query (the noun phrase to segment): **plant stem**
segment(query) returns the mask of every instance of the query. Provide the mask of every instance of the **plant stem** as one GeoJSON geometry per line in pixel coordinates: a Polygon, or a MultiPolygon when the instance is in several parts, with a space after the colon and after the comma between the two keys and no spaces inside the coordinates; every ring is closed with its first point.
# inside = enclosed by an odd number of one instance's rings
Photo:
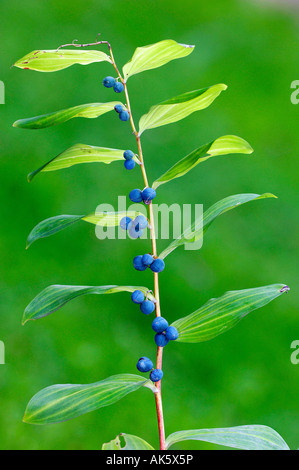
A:
{"type": "MultiPolygon", "coordinates": [[[[141,169],[145,186],[145,187],[149,187],[144,161],[140,137],[136,129],[132,113],[128,91],[126,82],[122,77],[116,65],[110,44],[109,45],[109,50],[113,65],[120,79],[124,86],[124,90],[126,98],[126,103],[130,118],[131,126],[136,139],[139,155],[141,169]]],[[[166,450],[165,441],[165,432],[163,412],[161,388],[161,381],[155,383],[157,390],[155,396],[157,415],[159,434],[160,450],[166,450]]],[[[157,252],[154,216],[152,202],[149,206],[151,242],[152,244],[152,255],[157,259],[157,252]]],[[[155,308],[157,317],[162,315],[161,314],[159,291],[159,282],[158,273],[154,273],[154,293],[156,301],[155,308]]],[[[156,368],[158,369],[162,369],[163,347],[157,347],[156,368]]]]}
{"type": "MultiPolygon", "coordinates": [[[[165,450],[165,433],[163,411],[161,389],[161,380],[155,384],[158,391],[155,395],[158,424],[160,447],[161,450],[165,450]]],[[[140,138],[135,127],[131,109],[127,87],[126,83],[124,83],[124,89],[126,97],[128,110],[130,115],[130,119],[133,131],[136,138],[143,177],[145,186],[148,187],[148,181],[144,163],[142,148],[140,138]]],[[[155,229],[155,225],[152,202],[149,206],[151,232],[152,252],[153,256],[157,258],[157,253],[155,229]]],[[[154,273],[154,293],[156,301],[155,308],[156,306],[156,316],[161,316],[159,292],[159,284],[158,273],[154,273]]],[[[163,347],[157,347],[156,369],[162,369],[163,347]]]]}
{"type": "MultiPolygon", "coordinates": [[[[137,142],[141,169],[145,186],[145,187],[149,187],[148,180],[144,164],[142,148],[140,138],[136,129],[133,118],[130,103],[126,82],[121,75],[115,61],[110,43],[107,41],[97,41],[93,43],[85,44],[78,44],[76,39],[70,44],[61,45],[57,50],[65,47],[72,46],[80,48],[103,44],[107,45],[109,49],[112,64],[120,80],[124,86],[124,92],[125,92],[127,108],[129,113],[131,126],[137,142]]],[[[161,381],[155,383],[157,390],[155,397],[158,423],[160,447],[161,451],[166,449],[165,442],[165,431],[163,413],[161,389],[161,381]]],[[[151,242],[152,244],[152,255],[157,258],[156,237],[154,216],[152,202],[149,206],[151,242]]],[[[159,284],[158,273],[154,273],[154,293],[156,301],[155,308],[157,317],[162,315],[161,314],[159,291],[159,284]]],[[[163,347],[157,347],[156,366],[157,369],[162,369],[163,347]]]]}

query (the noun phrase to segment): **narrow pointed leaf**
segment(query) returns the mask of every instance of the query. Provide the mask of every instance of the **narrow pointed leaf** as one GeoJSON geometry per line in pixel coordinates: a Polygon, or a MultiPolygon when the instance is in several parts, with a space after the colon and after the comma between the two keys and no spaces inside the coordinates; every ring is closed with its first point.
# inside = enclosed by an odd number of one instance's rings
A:
{"type": "Polygon", "coordinates": [[[120,434],[122,435],[116,437],[115,439],[110,441],[110,442],[103,444],[102,449],[103,450],[154,450],[154,448],[144,440],[140,437],[124,433],[120,434]],[[123,438],[125,442],[125,446],[121,448],[121,444],[120,437],[122,437],[123,438]]]}
{"type": "Polygon", "coordinates": [[[193,51],[195,46],[191,45],[180,44],[173,40],[163,40],[163,41],[143,47],[138,47],[135,51],[132,58],[123,68],[124,79],[126,80],[133,75],[144,71],[162,66],[172,60],[188,56],[193,51]]]}
{"type": "Polygon", "coordinates": [[[82,219],[85,215],[61,215],[52,217],[41,222],[33,228],[29,235],[27,239],[26,248],[29,248],[30,245],[38,239],[47,237],[52,235],[72,225],[76,222],[82,219]]]}
{"type": "Polygon", "coordinates": [[[95,383],[84,385],[79,384],[74,385],[70,384],[54,385],[46,388],[37,393],[30,401],[25,412],[23,420],[26,423],[40,425],[51,424],[70,420],[79,416],[109,405],[113,404],[128,394],[142,387],[147,386],[153,390],[154,386],[151,382],[141,376],[128,374],[116,375],[95,383]]]}
{"type": "Polygon", "coordinates": [[[249,144],[242,138],[236,136],[228,135],[219,138],[209,143],[198,148],[178,162],[154,182],[152,186],[155,189],[161,185],[184,175],[200,163],[201,163],[212,157],[222,155],[232,154],[235,153],[250,154],[254,151],[249,144]]]}
{"type": "Polygon", "coordinates": [[[48,237],[68,227],[78,221],[81,220],[97,225],[108,227],[118,226],[121,220],[125,215],[134,219],[137,215],[141,215],[141,212],[135,211],[120,211],[118,212],[104,212],[87,215],[62,215],[56,216],[46,219],[35,226],[30,233],[27,239],[26,248],[29,248],[30,245],[38,239],[48,237]]]}
{"type": "Polygon", "coordinates": [[[176,327],[179,333],[179,337],[176,341],[191,343],[201,342],[210,340],[234,327],[239,321],[252,311],[262,307],[289,290],[288,286],[281,284],[274,284],[257,288],[226,292],[224,295],[218,298],[209,300],[206,304],[191,314],[174,322],[172,326],[176,327]]]}
{"type": "Polygon", "coordinates": [[[97,162],[102,163],[109,164],[113,162],[124,160],[123,156],[124,150],[115,149],[98,147],[82,144],[76,144],[63,152],[39,168],[28,175],[28,179],[29,183],[39,172],[48,172],[71,167],[71,166],[83,163],[93,163],[97,162]]]}
{"type": "Polygon", "coordinates": [[[203,236],[214,220],[220,215],[245,203],[256,200],[267,198],[275,198],[277,197],[270,193],[265,193],[261,195],[247,193],[249,194],[239,194],[227,197],[219,201],[209,208],[203,215],[202,220],[197,220],[181,234],[181,236],[173,241],[159,256],[159,258],[164,258],[170,254],[174,250],[178,247],[186,243],[193,243],[202,239],[203,236]]]}
{"type": "Polygon", "coordinates": [[[167,437],[166,446],[167,449],[176,443],[188,440],[196,440],[229,447],[236,449],[249,450],[290,450],[288,446],[281,436],[276,431],[269,427],[261,425],[248,425],[227,428],[201,429],[176,432],[167,437]]]}
{"type": "Polygon", "coordinates": [[[180,120],[188,116],[194,112],[200,110],[207,108],[219,95],[222,91],[227,89],[227,86],[223,84],[218,84],[213,86],[186,93],[170,99],[152,107],[149,112],[141,117],[139,124],[139,135],[141,135],[145,130],[169,124],[180,120]]]}
{"type": "Polygon", "coordinates": [[[78,297],[89,294],[95,294],[99,295],[104,294],[111,294],[123,292],[133,292],[138,289],[142,291],[145,295],[148,295],[148,299],[155,300],[153,294],[147,293],[150,290],[146,287],[108,285],[104,286],[83,286],[61,285],[53,285],[46,288],[35,297],[26,308],[22,320],[23,325],[30,320],[36,320],[47,316],[53,313],[70,301],[78,297]]]}
{"type": "Polygon", "coordinates": [[[71,119],[79,117],[88,118],[96,118],[104,114],[113,110],[116,104],[120,104],[124,107],[121,102],[117,101],[112,102],[102,103],[93,103],[80,105],[47,114],[29,118],[22,119],[17,121],[13,124],[13,127],[27,129],[41,129],[60,124],[65,122],[71,119]]]}
{"type": "Polygon", "coordinates": [[[112,63],[111,59],[108,55],[101,51],[93,50],[77,50],[60,49],[58,50],[37,50],[30,53],[17,61],[13,66],[23,69],[28,69],[43,72],[52,72],[61,70],[69,67],[75,64],[87,65],[92,63],[106,61],[112,63]]]}
{"type": "Polygon", "coordinates": [[[120,211],[118,212],[97,212],[83,217],[83,220],[89,223],[96,225],[108,227],[117,227],[120,223],[121,219],[125,216],[129,217],[133,219],[139,215],[145,215],[138,211],[120,211]]]}

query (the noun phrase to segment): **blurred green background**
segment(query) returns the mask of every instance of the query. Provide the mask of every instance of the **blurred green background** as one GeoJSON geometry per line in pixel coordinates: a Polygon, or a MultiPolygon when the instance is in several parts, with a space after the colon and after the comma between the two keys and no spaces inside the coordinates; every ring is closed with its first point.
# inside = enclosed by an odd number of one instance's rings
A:
{"type": "MultiPolygon", "coordinates": [[[[255,287],[279,282],[291,285],[291,292],[250,315],[234,329],[210,342],[199,344],[172,344],[165,350],[163,392],[166,433],[187,429],[255,424],[264,424],[275,428],[293,449],[299,446],[298,420],[299,365],[290,364],[291,342],[299,338],[297,296],[296,221],[298,214],[298,107],[290,103],[290,83],[298,78],[298,10],[244,1],[216,1],[208,3],[185,0],[107,2],[33,1],[2,0],[0,8],[1,22],[1,78],[6,84],[6,104],[0,107],[1,163],[1,287],[0,338],[6,344],[6,365],[0,366],[0,449],[97,449],[121,432],[139,435],[154,445],[158,445],[154,399],[147,389],[128,396],[116,404],[63,424],[39,427],[22,424],[22,417],[27,401],[40,389],[55,383],[91,383],[116,373],[136,373],[136,360],[142,355],[155,357],[155,348],[148,318],[137,313],[127,294],[111,296],[88,296],[75,300],[50,317],[21,327],[22,312],[31,299],[47,286],[55,283],[90,285],[117,284],[153,285],[150,272],[139,273],[132,268],[132,256],[148,251],[148,241],[114,240],[98,241],[92,225],[81,223],[52,237],[39,241],[25,252],[25,240],[32,227],[45,218],[60,214],[84,214],[92,211],[102,202],[117,204],[117,196],[143,184],[139,171],[126,172],[122,165],[79,165],[70,169],[40,175],[29,185],[26,180],[27,174],[75,143],[121,148],[136,148],[128,124],[120,122],[112,112],[96,120],[75,119],[63,125],[39,131],[29,131],[11,128],[15,120],[81,104],[115,99],[114,93],[100,85],[103,78],[113,72],[107,63],[73,67],[57,73],[46,74],[9,68],[13,62],[34,49],[53,49],[76,38],[81,42],[93,42],[98,32],[112,43],[117,62],[121,65],[129,60],[135,48],[169,38],[197,46],[192,56],[130,78],[129,87],[135,119],[145,113],[151,105],[184,92],[222,82],[230,86],[211,107],[177,123],[146,132],[142,139],[150,182],[196,147],[224,134],[237,134],[248,140],[256,151],[252,156],[237,155],[211,159],[185,176],[160,188],[157,203],[203,203],[205,208],[228,195],[245,192],[272,192],[280,198],[250,203],[219,218],[208,232],[201,251],[178,250],[167,259],[167,268],[160,277],[162,313],[171,321],[190,313],[209,299],[230,290],[255,287]]],[[[186,443],[176,448],[214,448],[206,444],[186,443]]],[[[158,242],[161,249],[168,243],[162,240],[158,242]]]]}

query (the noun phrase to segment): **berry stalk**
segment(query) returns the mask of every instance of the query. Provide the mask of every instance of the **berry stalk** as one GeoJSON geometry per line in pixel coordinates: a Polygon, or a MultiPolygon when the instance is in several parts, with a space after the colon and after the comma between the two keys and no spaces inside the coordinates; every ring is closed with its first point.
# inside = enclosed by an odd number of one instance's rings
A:
{"type": "MultiPolygon", "coordinates": [[[[135,126],[130,103],[129,95],[126,82],[121,75],[116,65],[110,43],[109,48],[111,60],[119,78],[124,86],[124,91],[126,98],[127,109],[129,113],[131,126],[136,139],[140,161],[140,165],[144,181],[145,187],[149,187],[144,161],[141,140],[135,126]]],[[[155,385],[157,389],[155,396],[157,415],[159,434],[160,450],[166,450],[165,439],[165,431],[162,400],[161,387],[161,379],[155,385]]],[[[150,231],[151,235],[152,253],[155,259],[157,257],[157,249],[154,216],[152,202],[149,206],[150,231]]],[[[160,317],[161,315],[158,272],[154,272],[154,293],[156,301],[155,307],[156,313],[156,317],[160,317]]],[[[163,348],[158,346],[157,349],[156,364],[156,368],[162,370],[163,348]]]]}

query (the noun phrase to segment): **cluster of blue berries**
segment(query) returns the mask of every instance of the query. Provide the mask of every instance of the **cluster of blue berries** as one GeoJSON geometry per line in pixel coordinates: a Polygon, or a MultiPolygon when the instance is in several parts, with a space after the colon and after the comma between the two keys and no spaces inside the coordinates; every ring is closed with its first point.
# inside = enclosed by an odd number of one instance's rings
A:
{"type": "Polygon", "coordinates": [[[146,299],[144,294],[141,290],[136,290],[132,293],[131,297],[132,301],[136,304],[139,304],[141,312],[147,315],[151,314],[155,309],[155,304],[153,301],[146,299]]]}
{"type": "Polygon", "coordinates": [[[165,264],[163,260],[159,258],[154,259],[152,255],[148,254],[144,254],[146,255],[140,255],[136,256],[133,260],[133,265],[135,269],[139,271],[143,271],[147,269],[149,267],[153,272],[158,273],[162,272],[165,268],[165,264]]]}
{"type": "MultiPolygon", "coordinates": [[[[155,338],[155,342],[158,347],[163,347],[167,345],[170,340],[176,340],[179,335],[177,329],[169,324],[165,318],[158,316],[152,321],[152,328],[156,333],[155,338]]],[[[149,267],[154,273],[159,273],[163,271],[165,267],[164,261],[159,258],[155,258],[150,254],[134,256],[133,265],[136,270],[143,271],[149,267]]],[[[134,221],[129,217],[124,217],[120,222],[120,226],[125,230],[129,230],[129,233],[132,238],[138,238],[142,235],[143,231],[148,225],[148,220],[143,216],[137,216],[134,221]]],[[[153,382],[159,382],[163,376],[163,371],[160,369],[154,369],[152,361],[146,357],[141,357],[137,363],[137,369],[141,372],[150,372],[150,380],[153,382]]],[[[147,187],[142,190],[138,189],[134,189],[130,192],[129,197],[132,202],[137,203],[143,202],[148,206],[156,196],[156,191],[152,188],[147,187]]],[[[135,290],[130,297],[135,304],[139,304],[141,312],[147,315],[151,314],[156,308],[154,302],[146,298],[143,292],[139,290],[135,290]]],[[[127,150],[124,154],[126,168],[131,170],[136,165],[133,159],[134,155],[133,151],[127,150]]],[[[117,112],[120,112],[116,109],[118,105],[115,108],[117,112]]]]}
{"type": "MultiPolygon", "coordinates": [[[[179,335],[177,330],[174,326],[169,326],[167,320],[164,318],[159,316],[154,319],[152,323],[152,329],[156,332],[155,339],[156,345],[159,347],[163,347],[167,345],[169,341],[177,339],[179,335]]],[[[149,358],[145,357],[141,357],[137,363],[137,369],[141,372],[145,373],[151,371],[150,378],[153,382],[157,382],[161,380],[163,376],[163,371],[160,369],[153,369],[153,362],[149,358]]],[[[137,290],[132,293],[132,299],[134,303],[140,303],[140,309],[144,302],[148,302],[154,304],[153,302],[144,299],[144,295],[141,291],[137,290]]]]}
{"type": "Polygon", "coordinates": [[[143,233],[143,231],[148,225],[148,221],[146,217],[142,215],[138,215],[133,221],[130,217],[123,217],[120,222],[120,227],[124,230],[128,230],[131,238],[136,239],[141,237],[143,233]]]}
{"type": "Polygon", "coordinates": [[[130,117],[129,112],[123,108],[123,106],[119,104],[117,104],[114,108],[115,110],[119,115],[120,120],[123,121],[128,121],[130,117]]]}
{"type": "Polygon", "coordinates": [[[154,198],[156,197],[156,191],[152,188],[147,187],[142,191],[139,189],[134,189],[130,192],[129,197],[131,201],[137,203],[144,202],[144,204],[149,205],[154,198]]]}
{"type": "MultiPolygon", "coordinates": [[[[157,346],[164,347],[171,340],[176,340],[179,335],[177,329],[174,327],[169,325],[166,319],[158,315],[153,321],[152,326],[153,330],[157,333],[155,337],[155,341],[157,346]]],[[[132,301],[136,304],[140,304],[140,309],[144,314],[148,315],[152,313],[155,309],[155,303],[145,298],[145,296],[143,292],[139,290],[135,290],[131,296],[132,301]]]]}
{"type": "Polygon", "coordinates": [[[121,93],[124,89],[124,85],[120,82],[116,81],[113,77],[109,76],[108,76],[103,79],[103,85],[107,88],[112,88],[113,86],[113,90],[117,93],[121,93]]]}
{"type": "Polygon", "coordinates": [[[150,380],[152,380],[152,382],[157,382],[161,380],[163,376],[163,371],[160,369],[154,369],[153,367],[153,363],[149,358],[145,357],[141,357],[138,361],[137,365],[137,369],[141,372],[147,372],[151,371],[150,376],[150,380]]]}
{"type": "Polygon", "coordinates": [[[152,324],[152,328],[156,333],[155,338],[155,342],[157,346],[162,347],[166,346],[169,342],[170,341],[176,340],[178,338],[179,334],[176,328],[172,326],[169,326],[167,320],[164,318],[159,316],[154,319],[152,324]]]}
{"type": "MultiPolygon", "coordinates": [[[[135,167],[134,154],[131,150],[126,150],[123,154],[125,160],[124,165],[127,170],[131,170],[135,167]]],[[[121,106],[120,105],[116,105],[115,109],[117,106],[121,106]]]]}
{"type": "MultiPolygon", "coordinates": [[[[107,88],[113,88],[113,90],[117,93],[122,93],[124,89],[124,85],[120,82],[116,80],[111,76],[106,76],[103,81],[103,85],[107,88]]],[[[128,121],[130,117],[129,112],[123,108],[123,106],[119,104],[114,107],[115,110],[119,115],[120,120],[124,121],[128,121]]]]}

